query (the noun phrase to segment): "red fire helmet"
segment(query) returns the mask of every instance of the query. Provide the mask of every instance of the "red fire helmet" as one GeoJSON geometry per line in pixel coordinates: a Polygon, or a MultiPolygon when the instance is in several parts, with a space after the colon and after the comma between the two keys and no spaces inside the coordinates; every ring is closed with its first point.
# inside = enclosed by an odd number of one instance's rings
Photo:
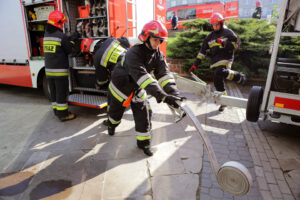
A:
{"type": "Polygon", "coordinates": [[[81,52],[84,53],[89,53],[90,47],[94,40],[90,38],[86,38],[82,40],[81,43],[81,52]]]}
{"type": "Polygon", "coordinates": [[[210,20],[210,24],[213,24],[224,23],[224,20],[223,16],[219,13],[215,13],[211,16],[210,20]]]}
{"type": "Polygon", "coordinates": [[[256,6],[259,7],[261,6],[261,2],[260,1],[256,1],[256,6]]]}
{"type": "Polygon", "coordinates": [[[63,25],[66,21],[67,23],[67,20],[65,16],[62,12],[58,11],[52,11],[49,15],[47,24],[48,23],[56,27],[62,29],[63,27],[63,25]]]}
{"type": "Polygon", "coordinates": [[[153,20],[144,25],[144,26],[141,32],[138,37],[142,42],[145,42],[150,36],[153,37],[158,38],[162,40],[166,40],[168,38],[168,34],[167,30],[164,25],[160,23],[160,22],[156,20],[153,20]]]}

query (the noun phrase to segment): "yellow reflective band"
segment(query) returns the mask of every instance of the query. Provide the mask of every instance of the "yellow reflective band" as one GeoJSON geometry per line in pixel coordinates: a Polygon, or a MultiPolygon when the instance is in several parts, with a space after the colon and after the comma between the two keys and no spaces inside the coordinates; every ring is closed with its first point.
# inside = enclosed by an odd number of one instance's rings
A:
{"type": "Polygon", "coordinates": [[[225,65],[223,66],[231,67],[231,64],[229,63],[224,63],[223,62],[210,66],[210,69],[220,66],[225,65]]]}
{"type": "Polygon", "coordinates": [[[48,23],[52,24],[56,24],[52,21],[48,20],[48,23]]]}
{"type": "Polygon", "coordinates": [[[55,109],[58,107],[55,105],[53,105],[52,108],[55,109]]]}
{"type": "Polygon", "coordinates": [[[202,60],[203,58],[203,56],[199,55],[198,54],[197,58],[202,60]]]}
{"type": "Polygon", "coordinates": [[[56,45],[45,45],[43,46],[44,52],[49,53],[55,53],[56,51],[56,45]]]}
{"type": "Polygon", "coordinates": [[[122,121],[116,121],[109,117],[108,120],[113,124],[118,124],[122,121]]]}
{"type": "Polygon", "coordinates": [[[125,100],[120,96],[112,89],[111,84],[109,84],[109,89],[112,94],[115,98],[121,102],[122,102],[125,100]]]}
{"type": "Polygon", "coordinates": [[[71,42],[74,46],[75,42],[74,41],[70,41],[70,44],[71,42]]]}
{"type": "Polygon", "coordinates": [[[151,83],[155,81],[151,78],[148,78],[147,80],[142,83],[140,87],[143,89],[149,85],[151,83]]]}
{"type": "Polygon", "coordinates": [[[113,63],[117,63],[119,56],[126,50],[119,45],[117,48],[116,47],[109,60],[109,61],[113,63]]]}
{"type": "Polygon", "coordinates": [[[136,136],[136,139],[140,141],[149,140],[151,139],[151,135],[147,136],[136,136]]]}
{"type": "Polygon", "coordinates": [[[46,72],[46,75],[51,76],[68,76],[68,72],[62,72],[58,73],[52,72],[46,72]]]}
{"type": "Polygon", "coordinates": [[[143,100],[145,100],[147,96],[146,91],[141,98],[143,100]]]}
{"type": "Polygon", "coordinates": [[[234,72],[233,71],[230,75],[229,80],[233,80],[234,76],[234,72]]]}
{"type": "Polygon", "coordinates": [[[234,47],[234,49],[237,49],[237,45],[236,42],[232,42],[232,43],[234,47]]]}
{"type": "Polygon", "coordinates": [[[56,45],[61,46],[61,42],[55,41],[44,41],[43,44],[46,45],[56,45]]]}
{"type": "Polygon", "coordinates": [[[162,88],[163,87],[168,83],[174,79],[167,79],[161,83],[162,88]]]}
{"type": "Polygon", "coordinates": [[[221,46],[221,44],[217,43],[212,43],[214,44],[210,44],[209,47],[211,48],[215,46],[221,46]]]}
{"type": "Polygon", "coordinates": [[[55,108],[59,111],[67,110],[68,108],[68,106],[63,106],[65,107],[57,107],[55,108]]]}
{"type": "Polygon", "coordinates": [[[125,49],[121,47],[119,42],[116,42],[113,46],[109,51],[107,54],[107,55],[104,60],[103,66],[106,67],[107,65],[108,60],[113,63],[117,63],[118,58],[125,50],[125,49]]]}

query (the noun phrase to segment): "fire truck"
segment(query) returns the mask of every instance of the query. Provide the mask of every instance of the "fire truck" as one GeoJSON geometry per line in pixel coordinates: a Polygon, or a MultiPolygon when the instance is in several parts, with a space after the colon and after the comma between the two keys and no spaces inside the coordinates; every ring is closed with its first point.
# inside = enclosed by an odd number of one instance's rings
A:
{"type": "MultiPolygon", "coordinates": [[[[35,88],[42,88],[46,97],[50,96],[49,89],[45,75],[43,44],[44,31],[49,13],[55,10],[58,10],[64,13],[68,20],[63,29],[66,34],[77,31],[81,34],[80,41],[75,44],[74,53],[69,56],[70,63],[69,88],[70,93],[69,98],[69,104],[85,106],[100,109],[106,107],[106,96],[107,90],[97,90],[94,85],[95,79],[95,69],[86,57],[80,53],[80,44],[81,40],[87,37],[99,40],[104,40],[111,36],[118,38],[123,36],[128,37],[130,41],[134,41],[143,27],[143,25],[153,19],[158,20],[165,24],[166,0],[64,0],[9,0],[1,3],[1,10],[0,14],[1,20],[0,24],[1,28],[0,39],[0,84],[4,84],[35,88]]],[[[160,49],[165,52],[166,44],[160,49]]]]}
{"type": "Polygon", "coordinates": [[[172,27],[171,22],[174,11],[175,12],[178,18],[178,28],[180,29],[184,28],[182,25],[182,23],[190,21],[197,19],[209,19],[213,13],[217,12],[222,14],[224,16],[225,20],[229,20],[233,18],[238,19],[239,13],[239,8],[238,1],[234,1],[223,3],[223,1],[216,1],[212,2],[199,4],[187,5],[178,6],[167,9],[167,29],[171,29],[172,27]]]}

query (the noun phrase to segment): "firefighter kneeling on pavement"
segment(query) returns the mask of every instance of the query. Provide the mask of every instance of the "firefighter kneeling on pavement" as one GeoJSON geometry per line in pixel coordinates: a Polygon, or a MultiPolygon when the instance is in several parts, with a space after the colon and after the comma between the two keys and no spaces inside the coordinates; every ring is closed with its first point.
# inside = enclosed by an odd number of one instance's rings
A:
{"type": "Polygon", "coordinates": [[[67,100],[68,96],[69,84],[68,78],[69,72],[69,67],[68,54],[72,54],[72,48],[75,43],[74,41],[79,38],[79,34],[76,32],[69,37],[63,33],[63,24],[67,21],[65,16],[62,12],[58,11],[52,11],[49,15],[44,37],[43,45],[45,58],[45,71],[49,86],[52,106],[52,108],[56,116],[62,121],[71,120],[77,117],[76,115],[68,111],[68,105],[67,100]]]}
{"type": "Polygon", "coordinates": [[[159,22],[154,20],[146,24],[145,24],[138,38],[142,43],[134,45],[127,51],[123,60],[116,65],[109,85],[108,96],[108,120],[104,121],[104,125],[108,125],[108,131],[109,135],[115,135],[115,129],[120,123],[125,109],[130,105],[132,110],[135,123],[136,136],[138,148],[142,149],[145,154],[149,156],[154,155],[150,147],[151,135],[151,117],[152,113],[150,105],[147,99],[147,93],[155,98],[158,103],[163,102],[168,104],[173,107],[178,108],[176,101],[181,101],[185,98],[180,96],[172,75],[169,70],[164,56],[159,49],[159,45],[168,37],[168,33],[165,27],[159,22]],[[149,74],[153,73],[155,79],[149,74]]]}
{"type": "MultiPolygon", "coordinates": [[[[222,15],[218,13],[214,13],[210,19],[210,23],[213,27],[213,31],[205,38],[201,48],[195,60],[194,65],[188,71],[194,71],[198,68],[200,68],[201,61],[205,58],[207,51],[210,50],[211,58],[211,63],[210,68],[213,72],[213,79],[216,90],[224,95],[227,95],[224,84],[224,79],[232,80],[243,85],[246,83],[246,78],[245,74],[231,70],[231,66],[233,62],[234,58],[234,53],[237,49],[239,44],[239,40],[233,31],[227,28],[224,24],[224,19],[222,15]]],[[[219,108],[219,111],[223,111],[226,106],[222,104],[219,108]]]]}
{"type": "Polygon", "coordinates": [[[81,53],[88,53],[95,57],[94,58],[93,64],[96,70],[96,79],[95,88],[99,90],[100,89],[106,89],[108,85],[111,76],[111,72],[113,71],[115,66],[117,62],[121,61],[127,50],[130,46],[128,39],[125,37],[118,38],[110,37],[103,42],[99,40],[94,40],[90,38],[86,38],[82,40],[81,45],[81,53]]]}

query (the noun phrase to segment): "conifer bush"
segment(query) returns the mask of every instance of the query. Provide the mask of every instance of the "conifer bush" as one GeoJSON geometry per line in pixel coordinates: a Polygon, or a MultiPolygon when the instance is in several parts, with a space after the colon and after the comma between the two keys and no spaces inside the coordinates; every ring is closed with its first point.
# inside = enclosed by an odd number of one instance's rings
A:
{"type": "MultiPolygon", "coordinates": [[[[234,70],[246,73],[248,77],[257,77],[266,78],[271,55],[269,54],[270,46],[272,46],[274,39],[276,28],[275,24],[268,24],[265,20],[249,19],[244,19],[234,20],[225,22],[226,26],[234,31],[240,40],[240,44],[239,49],[235,52],[235,56],[232,68],[234,70]]],[[[213,30],[207,20],[202,19],[199,19],[182,24],[187,28],[185,31],[177,33],[175,39],[168,43],[167,48],[167,57],[177,59],[186,59],[186,61],[183,65],[183,69],[187,70],[191,67],[200,49],[204,38],[213,30]]],[[[279,57],[299,58],[300,38],[294,37],[284,37],[281,41],[279,51],[279,57]]],[[[196,74],[201,77],[207,76],[211,72],[209,68],[211,62],[208,55],[203,61],[201,65],[201,69],[196,70],[196,74]]]]}

